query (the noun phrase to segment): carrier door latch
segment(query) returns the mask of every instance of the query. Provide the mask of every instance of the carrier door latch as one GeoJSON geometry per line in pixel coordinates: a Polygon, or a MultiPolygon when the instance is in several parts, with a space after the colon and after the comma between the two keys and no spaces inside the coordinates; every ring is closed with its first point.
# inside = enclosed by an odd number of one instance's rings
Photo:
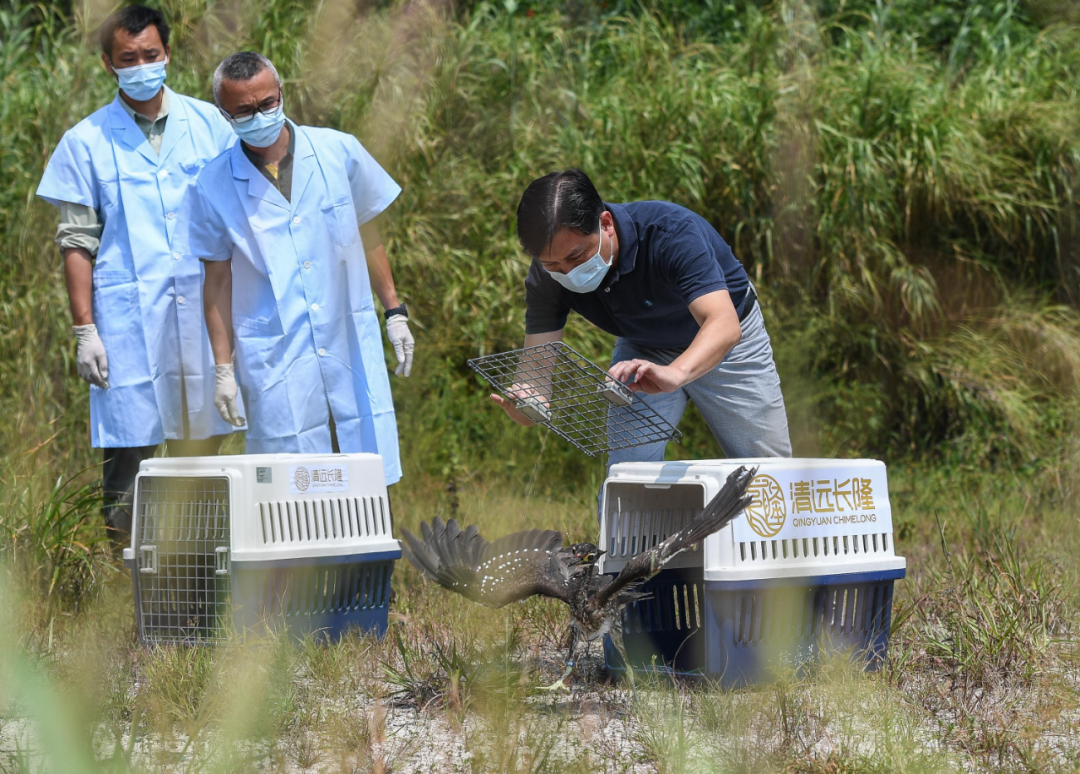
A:
{"type": "Polygon", "coordinates": [[[229,575],[229,546],[220,546],[215,549],[216,566],[215,564],[215,574],[219,576],[229,575]]]}
{"type": "Polygon", "coordinates": [[[139,547],[139,572],[143,574],[157,574],[157,550],[155,545],[143,545],[139,547]]]}

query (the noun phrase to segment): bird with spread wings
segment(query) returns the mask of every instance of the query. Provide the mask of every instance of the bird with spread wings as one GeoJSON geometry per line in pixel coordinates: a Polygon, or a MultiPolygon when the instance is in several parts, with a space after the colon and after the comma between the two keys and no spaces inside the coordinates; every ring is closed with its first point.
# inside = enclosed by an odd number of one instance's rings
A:
{"type": "Polygon", "coordinates": [[[560,531],[534,529],[511,533],[489,543],[473,525],[463,529],[452,519],[445,523],[437,517],[420,525],[421,537],[403,529],[405,556],[424,576],[447,589],[485,606],[497,608],[538,595],[560,600],[570,607],[572,632],[565,673],[549,689],[566,689],[564,681],[573,671],[576,642],[580,636],[587,643],[609,633],[626,666],[632,685],[633,673],[623,645],[621,608],[648,596],[640,586],[657,574],[670,559],[732,522],[753,500],[745,493],[757,470],[740,467],[729,475],[723,487],[689,525],[629,560],[618,575],[598,575],[596,562],[604,552],[590,542],[564,546],[560,531]]]}

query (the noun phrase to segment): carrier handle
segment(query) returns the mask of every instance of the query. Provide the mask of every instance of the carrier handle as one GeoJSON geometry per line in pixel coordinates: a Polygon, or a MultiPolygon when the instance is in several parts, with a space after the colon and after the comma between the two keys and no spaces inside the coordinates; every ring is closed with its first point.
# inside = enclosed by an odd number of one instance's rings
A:
{"type": "Polygon", "coordinates": [[[621,407],[630,406],[634,402],[633,393],[623,385],[613,380],[609,379],[598,386],[597,391],[615,407],[621,407]]]}
{"type": "Polygon", "coordinates": [[[140,555],[139,568],[139,572],[143,574],[157,574],[158,570],[157,565],[157,549],[155,545],[142,545],[139,549],[140,555]]]}
{"type": "Polygon", "coordinates": [[[515,407],[529,419],[535,423],[542,424],[551,420],[551,411],[546,403],[539,398],[534,396],[527,397],[515,400],[515,407]]]}

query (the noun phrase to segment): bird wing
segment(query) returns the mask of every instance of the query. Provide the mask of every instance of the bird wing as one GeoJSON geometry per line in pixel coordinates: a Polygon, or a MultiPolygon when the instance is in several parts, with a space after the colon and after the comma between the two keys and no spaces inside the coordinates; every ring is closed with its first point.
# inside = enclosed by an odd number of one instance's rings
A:
{"type": "Polygon", "coordinates": [[[537,595],[569,601],[569,572],[565,556],[561,555],[562,537],[558,531],[533,529],[508,534],[490,543],[481,536],[474,525],[462,530],[453,518],[444,524],[437,516],[430,524],[422,523],[420,538],[403,529],[405,542],[402,547],[405,557],[427,577],[445,588],[486,606],[496,608],[537,595]]]}
{"type": "Polygon", "coordinates": [[[730,523],[751,503],[753,498],[744,494],[757,471],[740,467],[729,475],[720,491],[705,507],[700,515],[686,527],[668,538],[653,548],[637,555],[630,559],[613,581],[602,588],[589,598],[589,604],[601,608],[622,591],[631,590],[652,577],[673,557],[730,523]]]}

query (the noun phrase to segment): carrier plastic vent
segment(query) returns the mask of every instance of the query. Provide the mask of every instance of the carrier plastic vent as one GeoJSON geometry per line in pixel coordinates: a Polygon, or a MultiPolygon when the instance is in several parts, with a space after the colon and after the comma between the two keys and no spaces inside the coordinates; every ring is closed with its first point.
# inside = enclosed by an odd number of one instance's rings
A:
{"type": "Polygon", "coordinates": [[[391,536],[390,513],[382,497],[362,497],[296,501],[276,501],[258,503],[262,544],[269,545],[321,542],[349,539],[391,536]]]}
{"type": "Polygon", "coordinates": [[[864,643],[876,636],[887,633],[890,618],[893,583],[838,585],[812,588],[759,590],[738,594],[735,600],[734,644],[747,646],[772,641],[786,642],[824,637],[835,642],[864,643]]]}
{"type": "Polygon", "coordinates": [[[264,616],[283,614],[287,617],[300,617],[325,616],[386,607],[388,603],[392,563],[367,564],[333,565],[325,567],[277,570],[264,573],[262,595],[264,616]]]}
{"type": "MultiPolygon", "coordinates": [[[[605,488],[605,501],[601,527],[601,547],[607,551],[602,558],[602,572],[617,572],[633,557],[651,549],[686,527],[701,514],[705,503],[705,487],[698,482],[687,485],[645,484],[609,482],[605,488]]],[[[701,566],[704,546],[700,543],[677,556],[666,565],[666,569],[701,566]]]]}
{"type": "Polygon", "coordinates": [[[704,592],[700,581],[695,582],[677,578],[674,581],[650,585],[651,597],[637,602],[624,609],[624,632],[628,634],[687,631],[700,628],[702,624],[702,605],[704,592]]]}
{"type": "Polygon", "coordinates": [[[808,559],[841,561],[857,559],[861,556],[870,556],[875,554],[891,556],[888,546],[889,535],[885,533],[868,533],[859,535],[738,542],[737,564],[766,562],[771,564],[787,562],[805,563],[808,559]]]}
{"type": "MultiPolygon", "coordinates": [[[[612,513],[610,517],[611,529],[608,551],[609,558],[628,558],[650,549],[688,525],[701,513],[702,508],[691,509],[634,510],[612,513]]],[[[695,545],[692,551],[700,550],[700,545],[695,545]]]]}

